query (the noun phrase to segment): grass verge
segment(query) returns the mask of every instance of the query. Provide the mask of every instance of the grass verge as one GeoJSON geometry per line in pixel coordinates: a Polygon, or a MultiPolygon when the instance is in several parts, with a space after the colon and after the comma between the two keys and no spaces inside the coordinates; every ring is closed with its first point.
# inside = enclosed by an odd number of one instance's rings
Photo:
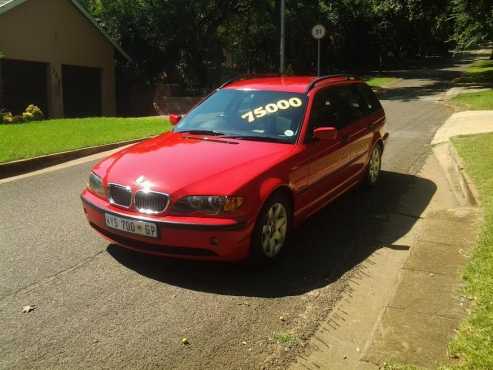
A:
{"type": "Polygon", "coordinates": [[[493,60],[479,60],[474,63],[465,70],[465,74],[461,77],[456,80],[456,82],[463,83],[489,83],[493,82],[493,60]]]}
{"type": "Polygon", "coordinates": [[[487,90],[475,93],[469,93],[461,94],[453,98],[452,97],[452,102],[456,104],[469,110],[493,110],[493,89],[489,89],[491,90],[487,90]]]}
{"type": "Polygon", "coordinates": [[[460,136],[452,139],[453,144],[464,161],[466,171],[472,178],[478,190],[484,215],[484,225],[472,258],[465,270],[464,276],[467,286],[467,293],[474,302],[472,313],[466,321],[462,324],[457,336],[450,345],[450,353],[459,359],[458,364],[444,369],[493,369],[493,195],[493,133],[487,134],[467,136],[460,136]]]}
{"type": "MultiPolygon", "coordinates": [[[[456,80],[457,83],[478,85],[480,87],[493,87],[493,60],[481,60],[474,63],[466,69],[465,73],[463,76],[456,80]]],[[[488,90],[472,93],[461,94],[453,98],[451,101],[460,107],[470,110],[493,110],[493,88],[488,90]]]]}
{"type": "Polygon", "coordinates": [[[162,133],[170,128],[169,122],[159,117],[127,118],[107,118],[98,117],[94,118],[74,119],[60,119],[18,124],[0,124],[0,163],[29,158],[49,154],[123,141],[148,137],[162,133]]]}
{"type": "Polygon", "coordinates": [[[377,76],[373,77],[369,77],[364,79],[367,84],[372,87],[384,87],[398,80],[397,78],[391,77],[380,77],[377,76]]]}

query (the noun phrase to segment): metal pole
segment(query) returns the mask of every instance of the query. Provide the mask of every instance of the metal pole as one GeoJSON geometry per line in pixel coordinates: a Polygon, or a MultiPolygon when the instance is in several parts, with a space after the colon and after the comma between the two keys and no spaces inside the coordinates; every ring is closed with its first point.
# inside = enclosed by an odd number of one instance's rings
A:
{"type": "Polygon", "coordinates": [[[317,42],[318,46],[317,59],[317,75],[320,76],[320,39],[318,39],[317,42]]]}
{"type": "Polygon", "coordinates": [[[280,19],[281,17],[280,24],[280,75],[284,74],[285,68],[284,69],[285,61],[285,0],[281,0],[280,9],[280,19]]]}

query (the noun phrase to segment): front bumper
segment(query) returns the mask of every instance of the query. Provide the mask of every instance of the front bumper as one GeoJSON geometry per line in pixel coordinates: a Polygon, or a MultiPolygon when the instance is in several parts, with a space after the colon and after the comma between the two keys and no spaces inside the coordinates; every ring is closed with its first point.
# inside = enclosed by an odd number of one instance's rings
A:
{"type": "Polygon", "coordinates": [[[241,222],[231,219],[164,216],[143,216],[131,210],[121,209],[98,197],[85,189],[81,195],[84,212],[91,226],[110,241],[127,248],[148,254],[190,259],[236,261],[246,258],[249,254],[250,238],[255,222],[241,222]],[[105,213],[127,218],[155,223],[159,229],[158,238],[152,238],[128,233],[108,227],[105,220],[105,213]]]}

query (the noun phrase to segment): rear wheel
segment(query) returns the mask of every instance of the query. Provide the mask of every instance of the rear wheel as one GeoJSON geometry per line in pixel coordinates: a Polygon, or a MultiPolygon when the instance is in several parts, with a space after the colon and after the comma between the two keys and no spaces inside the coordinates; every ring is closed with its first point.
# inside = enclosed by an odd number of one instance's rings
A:
{"type": "Polygon", "coordinates": [[[292,214],[290,202],[281,194],[274,194],[265,204],[258,217],[253,233],[252,237],[251,256],[254,262],[259,263],[265,263],[272,262],[278,259],[284,250],[289,238],[291,227],[292,214]]]}
{"type": "Polygon", "coordinates": [[[376,144],[373,149],[371,153],[365,177],[364,182],[367,187],[373,187],[377,183],[380,176],[381,169],[381,165],[382,149],[380,144],[376,144]]]}

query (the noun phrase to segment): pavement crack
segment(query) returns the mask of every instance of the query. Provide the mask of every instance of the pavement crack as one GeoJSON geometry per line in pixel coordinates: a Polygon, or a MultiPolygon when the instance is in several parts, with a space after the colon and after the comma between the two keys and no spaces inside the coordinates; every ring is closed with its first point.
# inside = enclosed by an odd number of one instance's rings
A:
{"type": "Polygon", "coordinates": [[[394,310],[402,311],[406,311],[413,312],[411,313],[422,315],[420,314],[428,315],[432,317],[440,318],[445,320],[454,321],[457,319],[454,315],[448,316],[442,314],[438,314],[438,313],[420,310],[413,310],[406,307],[400,307],[389,305],[387,305],[386,308],[394,310]]]}
{"type": "Polygon", "coordinates": [[[394,211],[389,214],[397,215],[414,219],[417,220],[422,219],[424,218],[419,215],[416,215],[410,214],[403,212],[398,211],[394,211]]]}
{"type": "Polygon", "coordinates": [[[434,240],[429,240],[420,236],[418,236],[417,239],[417,241],[423,242],[431,244],[436,244],[449,247],[462,247],[462,245],[460,244],[449,243],[436,241],[434,240]]]}
{"type": "Polygon", "coordinates": [[[81,261],[73,265],[59,271],[51,275],[41,279],[40,281],[35,282],[22,287],[0,298],[0,302],[1,302],[8,298],[16,295],[22,292],[27,293],[46,283],[58,279],[62,275],[66,273],[74,271],[86,265],[92,261],[100,255],[106,251],[104,249],[91,256],[87,257],[81,261]]]}
{"type": "Polygon", "coordinates": [[[403,270],[414,272],[418,272],[421,273],[437,275],[442,276],[447,276],[449,275],[444,273],[432,271],[427,270],[415,269],[406,267],[402,267],[402,271],[403,270]]]}

